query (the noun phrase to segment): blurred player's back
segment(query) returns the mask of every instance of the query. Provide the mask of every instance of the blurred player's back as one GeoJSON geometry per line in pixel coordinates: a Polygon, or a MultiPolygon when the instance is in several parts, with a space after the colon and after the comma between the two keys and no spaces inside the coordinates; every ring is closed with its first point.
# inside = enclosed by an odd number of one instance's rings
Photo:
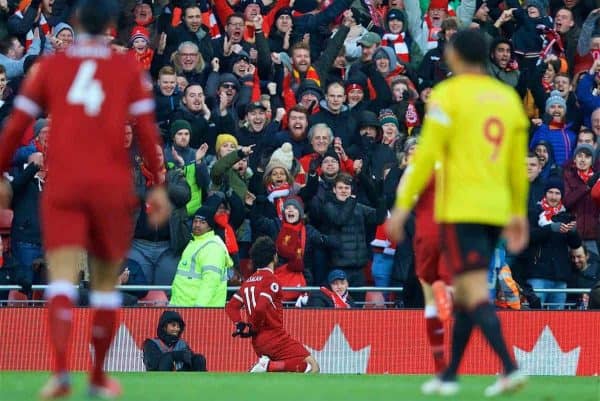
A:
{"type": "Polygon", "coordinates": [[[28,103],[33,111],[36,106],[48,111],[52,119],[48,142],[49,182],[68,185],[110,180],[114,184],[128,185],[129,161],[123,143],[124,126],[130,112],[135,115],[153,108],[153,101],[147,97],[148,87],[134,60],[126,55],[112,53],[108,46],[95,40],[82,40],[64,52],[44,59],[33,71],[17,102],[28,103]]]}

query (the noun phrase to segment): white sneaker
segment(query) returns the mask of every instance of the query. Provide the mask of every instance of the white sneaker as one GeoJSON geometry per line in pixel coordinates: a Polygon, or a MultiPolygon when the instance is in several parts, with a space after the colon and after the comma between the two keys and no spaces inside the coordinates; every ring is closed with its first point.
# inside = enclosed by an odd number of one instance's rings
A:
{"type": "Polygon", "coordinates": [[[516,370],[508,375],[499,377],[495,383],[485,389],[484,395],[487,397],[494,397],[503,394],[517,391],[523,387],[527,382],[528,378],[521,370],[516,370]]]}
{"type": "Polygon", "coordinates": [[[460,390],[459,384],[455,381],[441,381],[438,377],[434,377],[426,382],[421,386],[421,390],[424,395],[432,395],[436,394],[444,396],[451,396],[456,394],[460,390]]]}
{"type": "Polygon", "coordinates": [[[41,390],[39,394],[40,398],[45,400],[50,399],[55,399],[69,396],[71,389],[70,376],[64,372],[63,374],[54,375],[50,377],[44,386],[41,390]]]}
{"type": "Polygon", "coordinates": [[[271,359],[267,356],[261,356],[256,364],[250,369],[250,373],[262,373],[267,372],[268,365],[271,359]]]}

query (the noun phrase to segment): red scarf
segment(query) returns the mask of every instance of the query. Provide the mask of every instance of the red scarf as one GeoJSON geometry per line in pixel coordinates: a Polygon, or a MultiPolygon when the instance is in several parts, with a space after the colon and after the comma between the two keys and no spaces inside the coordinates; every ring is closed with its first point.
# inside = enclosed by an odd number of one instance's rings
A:
{"type": "Polygon", "coordinates": [[[334,304],[334,308],[350,308],[350,305],[341,297],[336,293],[332,291],[325,287],[320,287],[321,292],[322,292],[326,295],[331,298],[334,304]]]}
{"type": "Polygon", "coordinates": [[[541,84],[545,93],[549,93],[552,91],[553,87],[553,83],[551,82],[546,81],[543,77],[541,80],[541,84]]]}
{"type": "MultiPolygon", "coordinates": [[[[143,163],[139,163],[141,171],[146,180],[146,187],[149,188],[155,185],[155,182],[154,177],[152,173],[143,163]]],[[[161,176],[162,174],[166,173],[166,169],[163,165],[161,172],[161,176]]]]}
{"type": "Polygon", "coordinates": [[[546,197],[541,200],[540,204],[543,210],[543,211],[540,217],[540,226],[546,225],[552,223],[552,218],[561,212],[565,211],[565,208],[563,206],[562,201],[557,204],[557,206],[553,207],[548,204],[546,197]]]}
{"type": "Polygon", "coordinates": [[[47,147],[43,146],[41,142],[40,142],[37,137],[33,142],[37,152],[40,152],[45,154],[46,148],[47,147]]]}
{"type": "Polygon", "coordinates": [[[277,253],[288,261],[288,270],[296,272],[302,272],[304,269],[304,256],[306,241],[306,226],[302,223],[291,224],[284,221],[276,240],[276,245],[277,253]]]}
{"type": "Polygon", "coordinates": [[[268,198],[270,202],[274,204],[279,218],[283,221],[283,204],[288,195],[289,197],[291,186],[286,182],[276,187],[271,183],[267,185],[268,198]]]}
{"type": "MultiPolygon", "coordinates": [[[[566,123],[564,121],[560,122],[551,121],[549,124],[549,128],[552,129],[558,130],[562,130],[566,127],[566,123]]],[[[570,149],[570,146],[569,147],[570,149]]]]}
{"type": "Polygon", "coordinates": [[[589,168],[585,171],[584,171],[577,169],[577,173],[579,177],[583,180],[583,182],[587,184],[588,180],[594,175],[594,171],[590,168],[589,168]]]}
{"type": "Polygon", "coordinates": [[[149,71],[152,61],[154,53],[154,50],[149,47],[142,53],[138,53],[135,49],[130,49],[130,52],[134,55],[136,60],[141,67],[146,71],[149,71]]]}
{"type": "Polygon", "coordinates": [[[230,254],[235,254],[239,252],[239,247],[237,242],[236,235],[234,230],[229,223],[229,219],[230,215],[225,212],[219,212],[214,215],[214,220],[216,224],[224,230],[225,241],[224,241],[227,249],[230,254]]]}

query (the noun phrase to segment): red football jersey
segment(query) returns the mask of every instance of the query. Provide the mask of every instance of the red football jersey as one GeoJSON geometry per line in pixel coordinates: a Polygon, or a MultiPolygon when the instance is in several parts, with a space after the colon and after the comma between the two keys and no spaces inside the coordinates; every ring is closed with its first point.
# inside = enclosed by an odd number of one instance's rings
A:
{"type": "Polygon", "coordinates": [[[230,301],[230,303],[237,301],[243,305],[246,311],[247,317],[247,321],[252,324],[254,330],[258,332],[266,330],[272,330],[283,329],[283,309],[281,288],[274,273],[266,267],[258,270],[242,284],[241,288],[237,292],[230,301]]]}
{"type": "MultiPolygon", "coordinates": [[[[107,45],[95,40],[88,40],[77,43],[64,52],[45,58],[31,70],[14,105],[18,121],[23,113],[30,118],[36,118],[43,109],[48,112],[51,120],[48,138],[48,150],[45,161],[48,168],[48,190],[57,191],[79,187],[83,183],[98,183],[121,187],[131,186],[130,161],[124,145],[124,126],[130,115],[144,120],[137,132],[142,153],[153,172],[158,172],[158,160],[155,147],[158,143],[158,133],[153,121],[154,103],[148,79],[131,56],[113,53],[107,45]]],[[[14,140],[5,136],[0,144],[8,146],[0,151],[0,169],[6,169],[15,149],[14,140]]],[[[22,135],[13,131],[20,121],[7,129],[9,136],[22,135]]]]}

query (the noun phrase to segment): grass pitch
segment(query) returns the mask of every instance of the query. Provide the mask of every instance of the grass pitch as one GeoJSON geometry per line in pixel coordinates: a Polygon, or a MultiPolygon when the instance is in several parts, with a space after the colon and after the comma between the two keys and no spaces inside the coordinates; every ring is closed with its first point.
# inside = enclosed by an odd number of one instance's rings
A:
{"type": "MultiPolygon", "coordinates": [[[[119,378],[124,388],[124,394],[119,400],[162,401],[188,401],[197,400],[218,401],[222,400],[241,401],[387,401],[437,400],[441,397],[427,397],[420,394],[420,385],[429,377],[412,375],[312,375],[271,373],[267,374],[197,373],[122,373],[113,375],[119,378]]],[[[600,377],[532,377],[526,387],[518,393],[497,398],[501,400],[546,401],[572,400],[581,401],[600,401],[600,377]]],[[[48,377],[47,372],[0,372],[0,400],[35,400],[39,389],[48,377]]],[[[465,376],[460,378],[461,390],[453,400],[468,401],[484,400],[483,389],[496,379],[491,376],[465,376]]],[[[68,400],[86,399],[86,376],[80,372],[73,376],[74,383],[73,394],[68,400]]]]}

